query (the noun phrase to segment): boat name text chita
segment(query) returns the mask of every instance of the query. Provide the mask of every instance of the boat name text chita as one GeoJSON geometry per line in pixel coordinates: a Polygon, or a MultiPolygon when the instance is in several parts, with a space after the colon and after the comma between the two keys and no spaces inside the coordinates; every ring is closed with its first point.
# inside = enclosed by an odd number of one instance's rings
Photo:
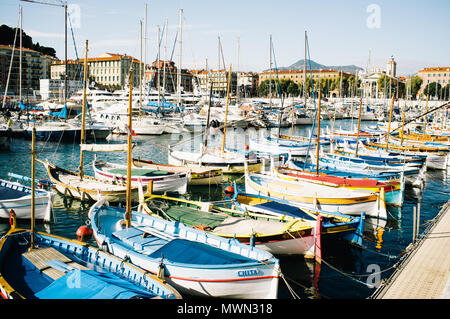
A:
{"type": "Polygon", "coordinates": [[[251,269],[247,270],[242,270],[237,272],[237,275],[240,277],[246,277],[255,276],[259,273],[258,272],[256,269],[251,269]]]}

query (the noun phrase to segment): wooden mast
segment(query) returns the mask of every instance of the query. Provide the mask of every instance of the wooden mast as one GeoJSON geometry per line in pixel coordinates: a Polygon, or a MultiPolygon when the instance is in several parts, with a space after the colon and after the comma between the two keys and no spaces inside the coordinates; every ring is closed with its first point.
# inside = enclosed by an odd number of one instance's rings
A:
{"type": "Polygon", "coordinates": [[[319,84],[319,88],[318,107],[318,120],[317,133],[316,152],[316,173],[318,176],[319,172],[319,161],[320,137],[320,123],[321,105],[321,89],[319,84]]]}
{"type": "MultiPolygon", "coordinates": [[[[86,99],[87,77],[87,70],[88,66],[87,64],[88,44],[88,40],[86,40],[85,56],[84,63],[84,73],[83,92],[82,113],[82,124],[81,129],[80,144],[84,144],[86,139],[85,136],[85,128],[86,106],[86,99]]],[[[83,150],[80,146],[80,160],[79,171],[80,179],[82,179],[84,174],[83,168],[84,154],[83,150]]]]}
{"type": "Polygon", "coordinates": [[[392,97],[391,102],[390,113],[389,117],[389,121],[387,133],[386,140],[386,146],[385,148],[387,152],[388,150],[389,141],[390,131],[391,123],[393,107],[394,99],[394,97],[392,97]]]}
{"type": "Polygon", "coordinates": [[[231,74],[232,70],[231,63],[230,65],[230,69],[228,78],[227,91],[226,108],[225,112],[224,127],[223,133],[222,150],[222,155],[224,152],[226,135],[227,119],[227,118],[229,102],[230,90],[231,74]]]}
{"type": "Polygon", "coordinates": [[[361,95],[360,100],[359,114],[358,118],[357,135],[356,145],[355,156],[356,158],[358,155],[358,148],[360,132],[361,113],[362,107],[362,97],[361,95]]]}
{"type": "Polygon", "coordinates": [[[402,121],[401,139],[401,145],[403,145],[404,133],[404,128],[405,116],[406,102],[406,100],[403,108],[402,121]]]}
{"type": "Polygon", "coordinates": [[[31,201],[31,233],[30,246],[29,250],[31,251],[35,248],[34,244],[35,230],[35,139],[36,131],[35,127],[33,127],[32,132],[32,152],[31,173],[31,190],[32,194],[31,201]]]}
{"type": "MultiPolygon", "coordinates": [[[[429,98],[427,94],[426,96],[426,102],[425,111],[427,114],[428,110],[428,100],[429,98]]],[[[428,116],[426,113],[425,118],[425,122],[424,131],[426,134],[427,128],[427,116],[428,116]]]]}
{"type": "Polygon", "coordinates": [[[131,223],[131,178],[132,178],[131,174],[132,152],[132,93],[133,73],[133,69],[131,69],[129,79],[129,94],[128,117],[128,129],[127,142],[128,146],[127,157],[127,178],[126,201],[126,214],[125,212],[126,228],[130,227],[131,223]]]}

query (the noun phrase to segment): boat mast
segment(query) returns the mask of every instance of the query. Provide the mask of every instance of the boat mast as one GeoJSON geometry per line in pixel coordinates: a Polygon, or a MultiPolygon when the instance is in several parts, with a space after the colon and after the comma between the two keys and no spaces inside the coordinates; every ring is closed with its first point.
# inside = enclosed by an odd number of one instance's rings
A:
{"type": "Polygon", "coordinates": [[[320,142],[319,144],[320,138],[320,125],[321,101],[321,88],[319,84],[319,88],[318,93],[319,93],[318,100],[318,118],[317,133],[316,152],[316,173],[318,176],[319,172],[319,156],[320,142]]]}
{"type": "Polygon", "coordinates": [[[358,155],[358,147],[359,143],[360,129],[361,116],[362,104],[362,95],[360,98],[359,114],[358,117],[357,135],[356,143],[355,156],[356,158],[358,155]]]}
{"type": "Polygon", "coordinates": [[[179,20],[179,31],[178,44],[179,58],[178,56],[179,62],[177,76],[177,102],[179,107],[181,107],[181,73],[182,53],[182,19],[183,9],[180,9],[179,20]]]}
{"type": "Polygon", "coordinates": [[[166,90],[166,70],[167,52],[167,42],[168,24],[168,20],[166,16],[165,27],[165,33],[164,38],[165,36],[164,43],[164,55],[163,74],[163,94],[164,94],[163,98],[165,98],[166,90]]]}
{"type": "Polygon", "coordinates": [[[401,145],[403,145],[404,133],[404,127],[405,117],[406,101],[405,102],[402,112],[403,111],[402,118],[402,122],[401,139],[401,145]]]}
{"type": "Polygon", "coordinates": [[[159,25],[158,26],[158,52],[157,57],[158,55],[157,62],[157,73],[158,77],[157,80],[158,98],[158,107],[162,106],[160,100],[161,90],[160,80],[161,82],[160,75],[160,60],[161,62],[160,56],[161,38],[161,29],[159,25]]]}
{"type": "Polygon", "coordinates": [[[304,62],[304,80],[303,87],[304,101],[304,105],[306,111],[307,96],[306,95],[307,91],[306,86],[307,82],[306,75],[307,61],[306,63],[307,53],[307,32],[305,29],[305,42],[304,49],[305,53],[304,62]]]}
{"type": "Polygon", "coordinates": [[[393,105],[394,99],[392,96],[391,103],[389,119],[388,129],[386,139],[386,146],[385,148],[387,152],[388,150],[389,139],[390,133],[391,121],[392,117],[393,105]]]}
{"type": "Polygon", "coordinates": [[[205,131],[205,136],[204,141],[203,148],[201,151],[202,157],[207,148],[207,143],[209,131],[210,123],[210,110],[212,102],[212,94],[214,81],[210,81],[210,88],[209,103],[207,111],[207,121],[205,131]]]}
{"type": "Polygon", "coordinates": [[[272,95],[271,91],[272,87],[272,35],[270,35],[270,46],[269,51],[270,49],[269,64],[269,107],[272,107],[272,95]]]}
{"type": "MultiPolygon", "coordinates": [[[[82,113],[82,124],[81,129],[80,144],[84,144],[85,142],[85,128],[86,106],[86,98],[87,76],[87,72],[88,64],[87,66],[88,44],[88,40],[86,40],[85,56],[84,63],[84,73],[83,92],[82,113]]],[[[83,178],[84,173],[83,169],[84,153],[82,148],[80,146],[80,161],[79,170],[80,180],[84,179],[83,178]]]]}
{"type": "Polygon", "coordinates": [[[29,249],[30,251],[34,249],[35,225],[35,140],[36,130],[34,126],[32,129],[32,153],[31,174],[31,190],[32,194],[31,201],[31,234],[30,247],[29,249]]]}
{"type": "Polygon", "coordinates": [[[130,227],[131,223],[131,177],[132,179],[131,173],[132,151],[132,93],[133,71],[132,67],[130,71],[129,82],[129,94],[128,117],[128,130],[127,143],[128,147],[127,154],[127,178],[126,201],[126,210],[125,214],[126,228],[130,227]]]}
{"type": "Polygon", "coordinates": [[[227,119],[227,118],[229,102],[230,90],[230,85],[232,68],[230,63],[230,69],[228,77],[227,92],[226,106],[224,124],[223,136],[222,149],[222,155],[224,152],[226,135],[227,119]]]}
{"type": "Polygon", "coordinates": [[[19,44],[20,48],[19,63],[19,101],[23,100],[22,99],[22,8],[23,7],[19,6],[19,13],[20,27],[19,44]]]}
{"type": "Polygon", "coordinates": [[[142,81],[142,47],[142,20],[140,20],[140,52],[139,71],[139,105],[141,111],[142,109],[142,81]]]}

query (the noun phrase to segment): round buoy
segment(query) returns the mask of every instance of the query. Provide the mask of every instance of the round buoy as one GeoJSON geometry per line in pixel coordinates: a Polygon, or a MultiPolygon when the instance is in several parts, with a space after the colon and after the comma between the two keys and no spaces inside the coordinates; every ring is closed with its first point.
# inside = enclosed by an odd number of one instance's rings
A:
{"type": "Polygon", "coordinates": [[[80,226],[77,230],[76,234],[77,238],[77,240],[84,242],[88,241],[91,237],[93,232],[92,233],[92,229],[86,226],[80,226]]]}
{"type": "Polygon", "coordinates": [[[229,185],[231,186],[227,186],[225,189],[225,194],[230,195],[234,194],[234,190],[235,191],[233,187],[234,186],[229,185]]]}

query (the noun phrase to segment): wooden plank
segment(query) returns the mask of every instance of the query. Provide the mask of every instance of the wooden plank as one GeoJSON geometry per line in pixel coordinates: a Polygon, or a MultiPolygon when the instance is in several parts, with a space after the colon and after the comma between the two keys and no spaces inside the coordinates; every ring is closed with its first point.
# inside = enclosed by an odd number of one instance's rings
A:
{"type": "Polygon", "coordinates": [[[435,225],[425,237],[417,246],[413,248],[414,250],[397,271],[391,277],[388,283],[381,291],[376,298],[379,299],[441,299],[449,289],[450,279],[450,255],[447,248],[450,247],[450,200],[444,207],[439,219],[435,225]]]}
{"type": "Polygon", "coordinates": [[[46,264],[47,261],[54,260],[58,260],[67,264],[74,268],[86,270],[89,269],[81,265],[70,259],[52,247],[45,247],[32,250],[24,253],[23,256],[31,263],[43,273],[47,275],[51,278],[55,280],[63,276],[66,273],[53,268],[46,264]]]}

